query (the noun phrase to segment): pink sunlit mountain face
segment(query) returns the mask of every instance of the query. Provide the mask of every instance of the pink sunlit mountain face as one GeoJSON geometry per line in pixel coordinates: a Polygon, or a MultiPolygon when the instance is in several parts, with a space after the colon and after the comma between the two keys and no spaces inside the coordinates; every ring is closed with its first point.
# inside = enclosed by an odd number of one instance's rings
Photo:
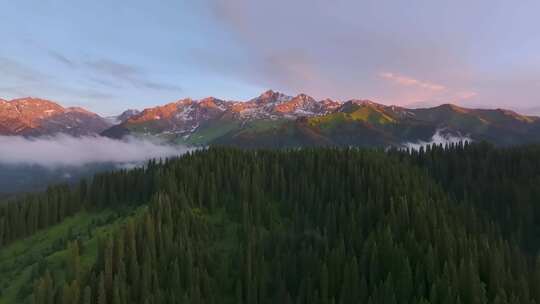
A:
{"type": "Polygon", "coordinates": [[[364,99],[354,99],[346,101],[337,101],[329,99],[318,100],[305,94],[290,96],[270,90],[257,97],[246,101],[231,101],[210,97],[198,100],[188,98],[142,110],[127,110],[118,116],[105,118],[81,108],[65,108],[51,101],[34,98],[26,98],[0,102],[0,135],[13,135],[36,136],[64,133],[77,136],[100,134],[107,137],[120,138],[130,135],[134,136],[157,137],[170,141],[187,144],[204,145],[213,144],[258,147],[268,147],[318,145],[357,146],[398,146],[405,142],[427,141],[440,130],[448,134],[467,137],[478,141],[483,140],[502,145],[510,145],[540,140],[540,121],[538,117],[522,115],[506,109],[470,109],[451,104],[446,104],[431,108],[413,109],[397,106],[388,106],[364,99]]]}
{"type": "Polygon", "coordinates": [[[311,97],[301,93],[295,97],[269,90],[257,97],[246,101],[228,101],[212,97],[205,98],[200,100],[186,99],[147,109],[131,117],[118,126],[113,127],[113,131],[122,128],[134,129],[140,132],[153,134],[157,133],[178,134],[184,136],[189,135],[210,122],[237,122],[243,124],[255,121],[269,121],[292,120],[302,117],[310,117],[328,114],[338,109],[341,103],[328,99],[318,101],[311,97]]]}
{"type": "Polygon", "coordinates": [[[537,136],[535,132],[540,128],[539,118],[519,114],[512,111],[499,109],[491,110],[465,108],[450,104],[421,109],[410,109],[398,106],[388,106],[364,99],[354,99],[346,101],[336,101],[329,99],[318,100],[305,94],[291,96],[269,90],[257,97],[246,101],[228,101],[211,97],[199,100],[184,99],[161,106],[146,109],[102,133],[102,135],[118,138],[128,135],[158,136],[177,142],[192,144],[208,144],[233,145],[255,147],[280,147],[285,141],[287,146],[328,145],[391,146],[410,141],[428,140],[440,129],[448,134],[469,135],[476,140],[485,140],[504,145],[534,140],[537,136]]]}
{"type": "Polygon", "coordinates": [[[9,101],[4,100],[0,100],[0,135],[18,135],[31,136],[48,135],[58,133],[64,133],[77,136],[98,134],[112,125],[98,115],[78,107],[65,108],[54,102],[37,98],[22,98],[9,101]]]}

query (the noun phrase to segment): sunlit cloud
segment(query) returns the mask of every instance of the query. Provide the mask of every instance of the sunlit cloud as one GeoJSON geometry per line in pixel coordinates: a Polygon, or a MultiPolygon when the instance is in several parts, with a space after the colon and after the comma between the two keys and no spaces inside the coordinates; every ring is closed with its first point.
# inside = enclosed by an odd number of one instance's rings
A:
{"type": "Polygon", "coordinates": [[[462,100],[467,100],[478,96],[478,94],[477,92],[469,91],[465,91],[463,92],[459,92],[457,95],[458,98],[462,100]]]}
{"type": "Polygon", "coordinates": [[[383,72],[378,75],[383,78],[391,81],[397,84],[405,86],[413,86],[430,90],[435,91],[441,91],[446,89],[446,87],[442,85],[416,79],[411,77],[400,75],[395,73],[387,72],[383,72]]]}
{"type": "Polygon", "coordinates": [[[444,85],[430,81],[422,80],[394,72],[381,72],[376,75],[390,88],[392,93],[382,100],[390,103],[415,107],[429,107],[438,105],[442,103],[453,103],[467,105],[466,101],[477,98],[480,94],[474,90],[444,85]]]}

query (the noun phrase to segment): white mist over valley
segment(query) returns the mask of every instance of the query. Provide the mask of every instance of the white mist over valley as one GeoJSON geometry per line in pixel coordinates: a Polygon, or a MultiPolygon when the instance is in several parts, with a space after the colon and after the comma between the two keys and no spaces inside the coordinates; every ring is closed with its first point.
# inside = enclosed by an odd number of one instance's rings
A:
{"type": "Polygon", "coordinates": [[[188,151],[186,147],[131,137],[120,140],[94,136],[76,137],[63,134],[36,138],[28,138],[20,136],[0,136],[0,164],[7,165],[35,165],[50,168],[55,168],[65,166],[82,166],[95,163],[136,163],[151,159],[167,158],[180,155],[188,151]]]}

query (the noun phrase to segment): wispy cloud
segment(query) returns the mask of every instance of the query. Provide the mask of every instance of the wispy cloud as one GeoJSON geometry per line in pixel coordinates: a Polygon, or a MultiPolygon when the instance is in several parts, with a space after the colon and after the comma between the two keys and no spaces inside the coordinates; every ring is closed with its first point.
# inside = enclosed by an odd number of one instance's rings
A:
{"type": "Polygon", "coordinates": [[[467,100],[475,97],[478,96],[478,93],[473,91],[462,91],[464,92],[459,92],[457,93],[457,97],[462,100],[467,100]]]}
{"type": "Polygon", "coordinates": [[[46,49],[48,55],[56,61],[59,62],[64,65],[71,68],[75,68],[77,67],[77,63],[70,59],[66,56],[62,54],[61,53],[51,49],[46,49]]]}
{"type": "MultiPolygon", "coordinates": [[[[31,66],[16,60],[0,57],[0,95],[7,98],[18,97],[23,97],[31,95],[47,98],[49,95],[76,96],[84,99],[89,98],[98,98],[105,99],[112,98],[113,95],[92,87],[78,87],[70,86],[64,83],[60,83],[53,75],[46,74],[31,66]]],[[[65,58],[69,62],[74,63],[65,58]]],[[[61,56],[61,54],[56,55],[61,56]]]]}
{"type": "Polygon", "coordinates": [[[44,50],[53,60],[71,69],[82,69],[86,74],[91,73],[85,78],[96,84],[111,88],[120,89],[123,85],[127,84],[133,87],[138,88],[154,90],[177,91],[183,91],[180,86],[152,80],[149,74],[142,68],[136,65],[123,63],[108,59],[102,59],[82,61],[75,60],[60,52],[52,49],[41,46],[40,48],[44,50]]]}
{"type": "Polygon", "coordinates": [[[92,71],[100,76],[99,81],[103,84],[108,83],[109,86],[114,86],[120,83],[128,84],[134,87],[139,88],[155,90],[182,91],[181,86],[153,81],[143,69],[135,65],[127,64],[118,62],[108,59],[100,59],[98,60],[88,61],[83,64],[92,71]],[[103,79],[104,76],[107,79],[103,79]]]}
{"type": "Polygon", "coordinates": [[[438,129],[429,141],[425,141],[409,142],[401,144],[403,147],[412,150],[419,150],[420,148],[429,146],[434,144],[438,145],[455,144],[463,142],[471,142],[473,141],[469,136],[460,134],[453,134],[444,129],[438,129]]]}
{"type": "Polygon", "coordinates": [[[447,88],[443,85],[438,84],[426,81],[419,80],[414,78],[390,72],[383,72],[378,75],[383,78],[391,81],[394,83],[405,86],[412,86],[416,87],[430,90],[435,91],[441,91],[447,88]]]}
{"type": "Polygon", "coordinates": [[[23,83],[24,82],[31,82],[33,83],[45,81],[48,77],[44,74],[35,69],[20,62],[9,58],[0,57],[0,79],[4,80],[15,81],[23,83]]]}
{"type": "Polygon", "coordinates": [[[476,91],[448,86],[434,82],[419,79],[398,73],[394,72],[382,72],[377,74],[377,76],[387,82],[387,86],[391,86],[395,93],[390,102],[397,103],[414,107],[425,107],[434,106],[443,103],[457,103],[462,104],[466,101],[475,98],[479,95],[476,91]]]}
{"type": "Polygon", "coordinates": [[[53,137],[30,138],[15,136],[0,136],[0,164],[17,165],[36,165],[49,168],[68,166],[81,166],[93,163],[134,163],[154,158],[165,158],[183,154],[190,150],[182,146],[167,145],[145,140],[130,138],[122,140],[117,140],[101,137],[73,137],[65,135],[58,135],[53,137]]]}

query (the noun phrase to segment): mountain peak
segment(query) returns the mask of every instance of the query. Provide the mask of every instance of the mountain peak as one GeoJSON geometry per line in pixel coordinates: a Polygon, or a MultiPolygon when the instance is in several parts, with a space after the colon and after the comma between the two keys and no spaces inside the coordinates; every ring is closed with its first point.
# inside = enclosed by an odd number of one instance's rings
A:
{"type": "Polygon", "coordinates": [[[370,100],[366,99],[352,99],[345,102],[346,103],[347,103],[359,105],[365,106],[366,105],[378,105],[378,104],[370,100]]]}
{"type": "Polygon", "coordinates": [[[132,117],[141,113],[142,112],[136,109],[129,109],[123,112],[118,116],[118,120],[122,121],[122,122],[127,120],[132,117]]]}
{"type": "Polygon", "coordinates": [[[95,115],[95,113],[93,113],[81,107],[67,107],[69,108],[64,109],[69,112],[75,112],[87,114],[95,115]]]}
{"type": "MultiPolygon", "coordinates": [[[[193,99],[188,97],[189,98],[186,98],[180,99],[175,102],[172,102],[164,105],[174,105],[172,104],[180,105],[184,105],[193,103],[193,99]]],[[[153,108],[163,107],[159,105],[157,106],[153,108]]]]}
{"type": "Polygon", "coordinates": [[[269,97],[279,95],[285,95],[284,93],[270,89],[265,91],[258,97],[269,97]]]}
{"type": "Polygon", "coordinates": [[[299,99],[305,101],[312,101],[316,100],[312,97],[306,94],[302,93],[299,94],[293,98],[295,99],[299,99]]]}
{"type": "Polygon", "coordinates": [[[116,125],[122,123],[135,116],[141,113],[139,110],[135,109],[130,109],[123,111],[120,115],[116,116],[113,116],[106,118],[111,124],[116,125]]]}
{"type": "Polygon", "coordinates": [[[57,104],[56,103],[50,100],[42,98],[33,97],[31,96],[26,96],[28,97],[23,97],[12,99],[8,102],[16,103],[21,102],[38,102],[53,103],[57,104]]]}
{"type": "Polygon", "coordinates": [[[257,103],[272,103],[277,102],[279,103],[288,101],[292,99],[292,97],[284,94],[283,93],[271,90],[268,90],[264,92],[259,96],[252,100],[256,102],[257,103]]]}
{"type": "Polygon", "coordinates": [[[128,109],[124,111],[119,115],[123,115],[136,114],[141,112],[137,109],[128,109]]]}
{"type": "Polygon", "coordinates": [[[261,96],[271,96],[275,94],[280,93],[271,89],[270,89],[268,90],[267,90],[260,95],[261,96]]]}
{"type": "Polygon", "coordinates": [[[223,102],[223,100],[218,99],[214,97],[208,97],[198,101],[198,106],[208,109],[219,109],[223,110],[221,106],[223,102]]]}
{"type": "Polygon", "coordinates": [[[37,98],[33,97],[22,97],[24,98],[19,98],[10,100],[9,103],[18,106],[24,105],[33,106],[51,106],[60,108],[64,108],[57,103],[46,99],[37,98]]]}

